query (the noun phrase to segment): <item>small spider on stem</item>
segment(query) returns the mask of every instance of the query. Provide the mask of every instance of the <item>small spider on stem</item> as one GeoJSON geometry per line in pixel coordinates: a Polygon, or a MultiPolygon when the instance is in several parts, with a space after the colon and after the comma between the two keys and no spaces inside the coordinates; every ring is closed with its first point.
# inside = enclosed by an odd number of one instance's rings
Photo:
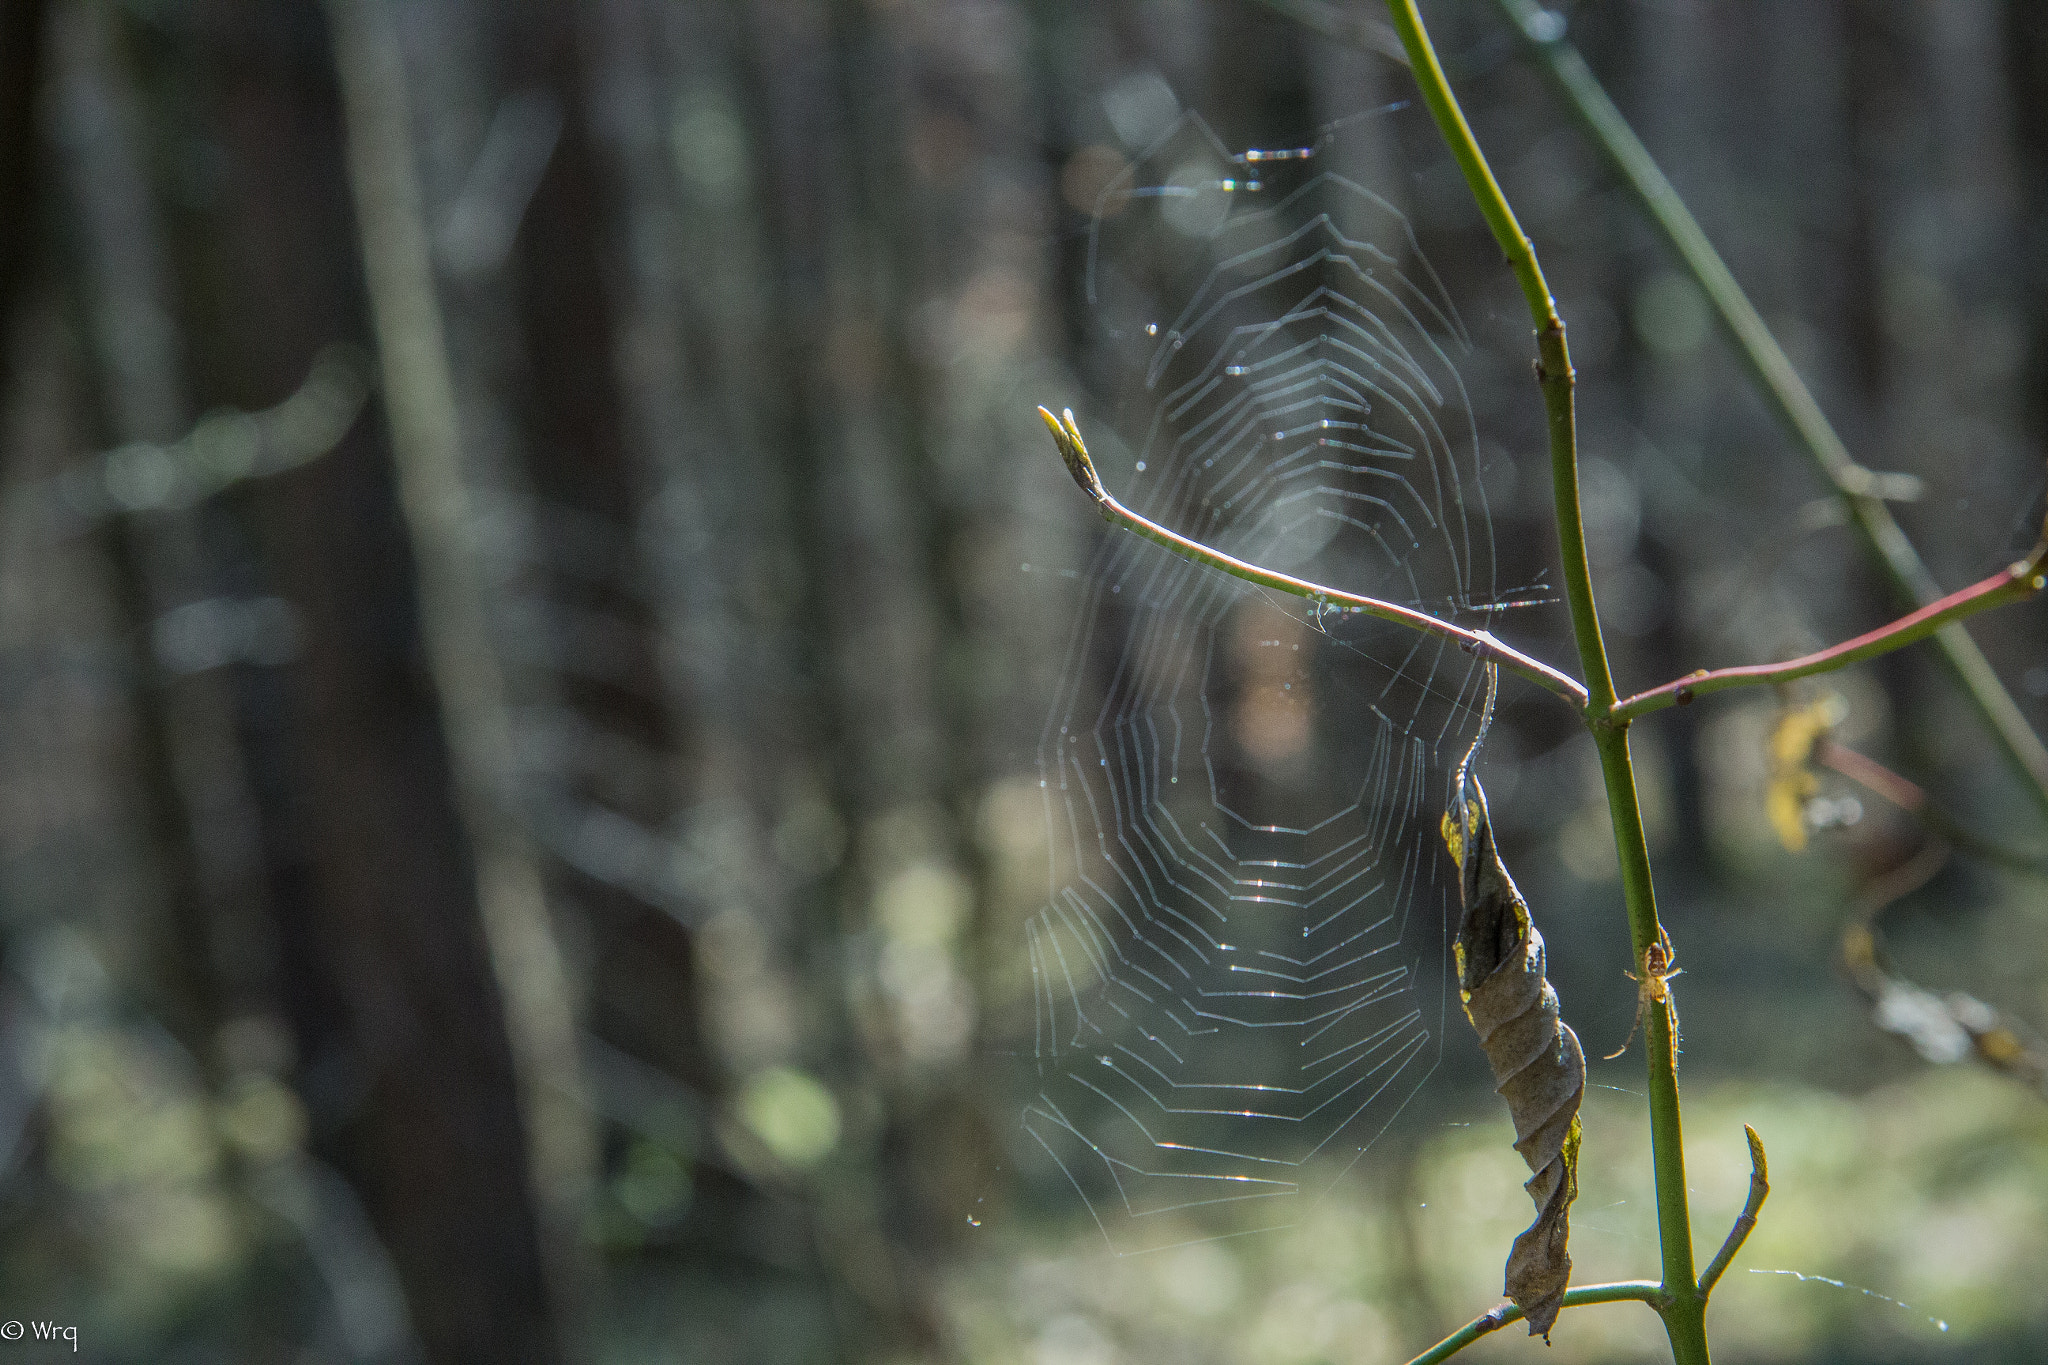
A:
{"type": "Polygon", "coordinates": [[[1639,983],[1638,1006],[1631,1028],[1621,1047],[1603,1059],[1610,1060],[1620,1057],[1627,1049],[1642,1021],[1645,1010],[1654,1003],[1668,1011],[1674,1040],[1678,1029],[1676,1008],[1668,982],[1683,970],[1674,967],[1675,953],[1667,932],[1660,924],[1658,940],[1647,947],[1643,955],[1643,973],[1625,972],[1626,976],[1639,983]]]}

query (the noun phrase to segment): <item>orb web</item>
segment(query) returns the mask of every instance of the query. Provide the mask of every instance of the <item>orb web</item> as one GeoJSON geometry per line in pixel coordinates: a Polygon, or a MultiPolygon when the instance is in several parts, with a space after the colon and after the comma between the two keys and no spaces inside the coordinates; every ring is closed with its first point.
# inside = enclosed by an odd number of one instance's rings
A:
{"type": "MultiPolygon", "coordinates": [[[[1109,532],[1087,575],[1062,681],[1037,754],[1052,853],[1049,899],[1025,929],[1035,1013],[1024,1125],[1083,1198],[1115,1250],[1130,1252],[1288,1223],[1359,1158],[1435,1069],[1448,1004],[1445,939],[1457,891],[1437,833],[1448,771],[1471,741],[1483,685],[1481,665],[1446,640],[1255,587],[1122,531],[1109,532]]],[[[1456,361],[1470,346],[1404,215],[1346,171],[1341,128],[1308,147],[1230,154],[1200,121],[1187,117],[1104,191],[1091,232],[1088,286],[1099,354],[1134,396],[1110,424],[1082,422],[1116,494],[1138,512],[1232,555],[1320,583],[1478,624],[1497,608],[1491,530],[1478,477],[1477,438],[1456,361]]]]}

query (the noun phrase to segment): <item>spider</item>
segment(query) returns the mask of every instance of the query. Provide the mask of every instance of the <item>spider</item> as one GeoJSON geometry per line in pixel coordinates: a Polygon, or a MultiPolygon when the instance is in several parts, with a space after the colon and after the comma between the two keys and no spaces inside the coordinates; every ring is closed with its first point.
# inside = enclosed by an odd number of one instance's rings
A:
{"type": "Polygon", "coordinates": [[[1638,1007],[1628,1035],[1621,1047],[1603,1059],[1610,1060],[1617,1058],[1625,1052],[1642,1020],[1645,1010],[1654,1003],[1668,1010],[1674,1039],[1677,1031],[1677,1013],[1668,982],[1684,970],[1675,968],[1675,950],[1665,929],[1660,924],[1658,940],[1647,947],[1643,955],[1643,974],[1639,976],[1632,972],[1623,973],[1639,983],[1638,1007]]]}

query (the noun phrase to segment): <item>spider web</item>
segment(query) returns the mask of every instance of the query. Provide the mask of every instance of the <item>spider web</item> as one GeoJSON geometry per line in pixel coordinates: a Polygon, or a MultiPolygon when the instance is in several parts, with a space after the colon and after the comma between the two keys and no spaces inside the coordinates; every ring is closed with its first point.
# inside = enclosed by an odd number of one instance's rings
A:
{"type": "MultiPolygon", "coordinates": [[[[1053,1157],[1120,1253],[1285,1224],[1357,1160],[1436,1068],[1447,1009],[1445,940],[1456,880],[1437,833],[1449,771],[1473,739],[1483,669],[1448,641],[1255,587],[1121,531],[1108,535],[1088,572],[1066,664],[1037,754],[1052,852],[1050,898],[1025,929],[1035,1014],[1025,1129],[1053,1157]]],[[[1113,430],[1082,420],[1114,492],[1139,513],[1255,564],[1476,624],[1497,608],[1491,527],[1479,481],[1476,434],[1457,364],[1470,342],[1403,214],[1344,171],[1348,126],[1329,129],[1314,146],[1231,154],[1199,120],[1186,116],[1103,193],[1089,237],[1088,289],[1100,354],[1135,396],[1113,430]]]]}

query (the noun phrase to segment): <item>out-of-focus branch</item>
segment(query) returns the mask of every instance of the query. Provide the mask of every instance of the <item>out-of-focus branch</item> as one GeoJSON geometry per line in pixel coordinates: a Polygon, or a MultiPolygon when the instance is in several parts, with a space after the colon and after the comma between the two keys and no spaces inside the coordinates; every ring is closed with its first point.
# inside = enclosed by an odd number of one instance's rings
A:
{"type": "Polygon", "coordinates": [[[1937,993],[1897,975],[1886,958],[1877,921],[1886,909],[1930,882],[1947,863],[1954,850],[1939,837],[1932,837],[1910,860],[1868,883],[1840,940],[1844,969],[1869,1003],[1877,1026],[1906,1040],[1923,1059],[1936,1064],[1952,1064],[1971,1057],[1991,1069],[2011,1077],[2048,1098],[2048,1044],[2027,1024],[1966,992],[1937,993]]]}
{"type": "MultiPolygon", "coordinates": [[[[1631,192],[1699,287],[1780,421],[1826,477],[1902,605],[1922,607],[1941,596],[1937,582],[1882,500],[1882,478],[1855,461],[1791,362],[1675,190],[1566,35],[1563,17],[1531,0],[1495,0],[1581,127],[1631,192]]],[[[2044,813],[2048,815],[2048,751],[1965,629],[1953,620],[1933,632],[1942,659],[1998,741],[2002,751],[2044,813]]]]}
{"type": "MultiPolygon", "coordinates": [[[[1991,844],[1943,814],[1917,785],[1874,760],[1832,741],[1823,728],[1791,731],[1794,750],[1779,757],[1803,773],[1809,764],[1828,767],[1914,817],[1927,830],[1928,838],[1910,859],[1870,879],[1861,889],[1840,937],[1844,970],[1871,1006],[1872,1018],[1881,1029],[1906,1039],[1925,1060],[1950,1065],[1971,1056],[2048,1097],[2048,1044],[2027,1025],[1965,992],[1936,993],[1897,975],[1885,957],[1878,921],[1888,908],[1928,884],[1959,850],[2036,876],[2048,869],[2048,859],[1991,844]]],[[[1800,716],[1794,712],[1779,728],[1780,738],[1800,716]]]]}
{"type": "Polygon", "coordinates": [[[2011,870],[2039,875],[2048,872],[2048,854],[2005,846],[1986,839],[1965,828],[1930,801],[1924,789],[1884,765],[1824,735],[1813,746],[1811,761],[1851,780],[1916,819],[1935,838],[1968,855],[2011,870]]]}
{"type": "Polygon", "coordinates": [[[348,343],[336,343],[319,353],[300,387],[274,406],[255,412],[227,409],[208,414],[186,435],[166,444],[135,440],[52,477],[43,490],[51,524],[58,535],[82,529],[85,524],[114,514],[183,510],[242,481],[282,473],[328,453],[351,429],[368,396],[370,359],[348,343]]]}

